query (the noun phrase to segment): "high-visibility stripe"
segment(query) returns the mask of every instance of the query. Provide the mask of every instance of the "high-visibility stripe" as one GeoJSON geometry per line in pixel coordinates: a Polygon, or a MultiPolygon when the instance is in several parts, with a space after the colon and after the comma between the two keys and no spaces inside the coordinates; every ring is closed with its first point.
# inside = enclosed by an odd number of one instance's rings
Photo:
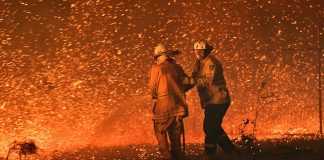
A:
{"type": "Polygon", "coordinates": [[[149,84],[146,85],[152,90],[156,90],[157,89],[149,84]]]}
{"type": "Polygon", "coordinates": [[[216,147],[218,145],[214,144],[205,144],[205,147],[209,147],[207,148],[212,147],[216,147]]]}
{"type": "Polygon", "coordinates": [[[177,91],[175,92],[170,92],[162,94],[160,94],[158,95],[158,99],[166,96],[179,94],[183,94],[186,92],[182,91],[177,91]]]}
{"type": "Polygon", "coordinates": [[[226,88],[226,85],[222,84],[212,84],[219,88],[226,88]]]}
{"type": "Polygon", "coordinates": [[[156,120],[160,119],[164,119],[175,116],[184,115],[187,113],[183,110],[179,110],[177,111],[170,112],[160,115],[153,115],[153,119],[156,120]]]}

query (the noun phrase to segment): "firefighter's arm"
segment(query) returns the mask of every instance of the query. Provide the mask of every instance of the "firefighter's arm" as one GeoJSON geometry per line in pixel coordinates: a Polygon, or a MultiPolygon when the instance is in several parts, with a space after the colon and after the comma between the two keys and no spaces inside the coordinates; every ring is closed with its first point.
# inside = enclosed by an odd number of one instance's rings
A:
{"type": "Polygon", "coordinates": [[[194,78],[195,77],[190,76],[192,77],[190,77],[183,72],[183,78],[182,82],[184,87],[184,91],[186,92],[193,88],[196,84],[196,82],[194,78]]]}
{"type": "Polygon", "coordinates": [[[193,77],[185,76],[183,81],[184,91],[186,92],[193,88],[194,87],[196,83],[193,77]]]}
{"type": "Polygon", "coordinates": [[[196,60],[193,67],[193,71],[191,75],[192,76],[187,76],[187,74],[184,80],[183,79],[183,83],[185,86],[185,90],[186,92],[191,89],[196,85],[197,85],[197,77],[199,69],[200,63],[198,60],[196,60]]]}
{"type": "Polygon", "coordinates": [[[207,87],[211,85],[214,79],[215,71],[215,65],[213,64],[211,64],[207,67],[209,68],[205,71],[206,72],[200,75],[202,76],[196,77],[197,85],[197,86],[206,87],[207,87]]]}
{"type": "Polygon", "coordinates": [[[152,98],[153,99],[157,99],[157,85],[158,73],[158,69],[157,71],[156,67],[152,67],[152,68],[149,73],[149,80],[148,87],[149,87],[152,98]]]}

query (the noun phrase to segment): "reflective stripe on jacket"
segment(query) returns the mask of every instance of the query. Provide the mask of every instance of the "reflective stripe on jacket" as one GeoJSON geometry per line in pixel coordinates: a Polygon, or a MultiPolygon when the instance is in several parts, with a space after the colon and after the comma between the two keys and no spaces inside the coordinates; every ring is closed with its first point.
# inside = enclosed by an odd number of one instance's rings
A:
{"type": "Polygon", "coordinates": [[[196,60],[193,75],[194,77],[198,77],[197,80],[197,87],[200,99],[200,101],[202,108],[204,108],[209,104],[217,104],[230,103],[230,97],[229,92],[226,86],[226,82],[223,73],[223,69],[222,65],[219,60],[214,57],[214,56],[210,54],[205,58],[201,61],[196,60]]]}
{"type": "Polygon", "coordinates": [[[153,98],[157,100],[153,108],[153,120],[160,120],[170,118],[170,117],[181,116],[183,117],[188,116],[188,108],[185,97],[184,87],[182,83],[185,76],[186,76],[181,66],[180,66],[170,59],[160,64],[153,66],[150,72],[150,77],[148,85],[151,89],[153,98]]]}

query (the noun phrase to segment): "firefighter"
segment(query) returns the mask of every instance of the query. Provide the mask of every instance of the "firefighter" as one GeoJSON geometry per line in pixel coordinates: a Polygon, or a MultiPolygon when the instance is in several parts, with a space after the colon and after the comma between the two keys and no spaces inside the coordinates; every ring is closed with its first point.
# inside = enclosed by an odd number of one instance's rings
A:
{"type": "Polygon", "coordinates": [[[164,159],[169,160],[173,159],[176,160],[184,158],[184,154],[181,150],[181,135],[184,134],[184,128],[182,119],[188,115],[188,107],[186,101],[185,95],[186,87],[183,83],[185,77],[187,77],[182,67],[175,62],[175,58],[178,52],[174,51],[167,50],[165,46],[160,44],[155,47],[154,54],[154,59],[156,63],[150,70],[150,76],[148,85],[151,90],[151,93],[153,101],[153,117],[154,129],[155,133],[158,143],[159,150],[161,154],[164,159]],[[169,151],[169,145],[168,139],[169,139],[171,146],[169,151]]]}
{"type": "Polygon", "coordinates": [[[221,125],[224,116],[226,112],[230,105],[231,100],[229,92],[226,86],[226,82],[223,73],[223,68],[221,63],[216,57],[211,54],[213,47],[208,44],[206,40],[198,40],[193,46],[195,54],[197,59],[196,59],[193,72],[192,77],[184,79],[187,82],[194,83],[196,86],[199,94],[200,100],[201,105],[204,110],[204,117],[203,128],[205,135],[205,145],[204,149],[208,159],[216,159],[216,149],[218,144],[222,148],[224,152],[228,154],[233,155],[238,152],[236,148],[227,135],[221,125]]]}

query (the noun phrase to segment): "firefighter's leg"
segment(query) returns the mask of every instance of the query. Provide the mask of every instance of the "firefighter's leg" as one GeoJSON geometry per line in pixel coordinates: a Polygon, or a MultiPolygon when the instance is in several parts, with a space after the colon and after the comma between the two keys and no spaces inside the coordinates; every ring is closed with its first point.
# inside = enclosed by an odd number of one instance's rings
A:
{"type": "Polygon", "coordinates": [[[216,107],[219,107],[216,118],[217,124],[220,124],[216,127],[218,127],[217,132],[218,130],[217,139],[217,144],[223,149],[224,153],[229,154],[233,154],[237,152],[237,149],[235,145],[233,144],[224,130],[221,125],[223,118],[224,117],[227,110],[229,106],[229,104],[221,104],[216,107]]]}
{"type": "Polygon", "coordinates": [[[214,109],[214,106],[206,106],[205,111],[204,110],[205,115],[203,124],[203,128],[205,135],[205,152],[208,159],[212,160],[216,158],[217,137],[217,126],[215,123],[215,112],[217,111],[215,107],[214,109]]]}
{"type": "Polygon", "coordinates": [[[158,147],[161,154],[163,158],[163,159],[167,160],[171,160],[172,159],[171,154],[169,150],[168,140],[167,137],[167,133],[165,127],[166,129],[166,122],[158,122],[154,121],[154,125],[155,135],[157,139],[158,143],[158,147]]]}
{"type": "Polygon", "coordinates": [[[220,135],[218,138],[218,143],[225,153],[230,154],[234,154],[239,151],[237,149],[236,147],[231,141],[228,136],[225,132],[221,126],[220,135]]]}
{"type": "Polygon", "coordinates": [[[178,118],[174,118],[174,120],[170,126],[168,130],[170,140],[171,144],[171,153],[174,160],[179,160],[183,159],[181,151],[181,139],[183,123],[181,119],[178,118]]]}

